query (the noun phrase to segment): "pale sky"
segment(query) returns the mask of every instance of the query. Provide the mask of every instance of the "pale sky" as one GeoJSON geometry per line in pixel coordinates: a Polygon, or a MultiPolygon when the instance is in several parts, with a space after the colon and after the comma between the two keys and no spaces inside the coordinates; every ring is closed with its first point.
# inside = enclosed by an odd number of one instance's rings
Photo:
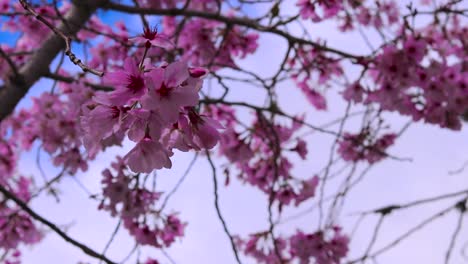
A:
{"type": "MultiPolygon", "coordinates": [[[[393,155],[412,158],[413,162],[383,161],[374,167],[363,182],[350,192],[344,211],[339,220],[346,233],[350,233],[357,218],[347,214],[397,203],[402,203],[464,189],[468,186],[467,171],[457,175],[449,175],[448,171],[459,168],[468,158],[468,130],[466,126],[459,132],[446,131],[431,125],[417,123],[412,125],[389,151],[393,155]]],[[[205,158],[201,157],[184,183],[166,208],[181,212],[180,217],[188,223],[185,237],[166,251],[179,264],[206,263],[216,263],[230,264],[235,262],[228,240],[215,213],[211,171],[205,158]]],[[[51,196],[35,200],[31,205],[37,212],[61,226],[67,226],[69,235],[98,251],[103,249],[118,220],[110,218],[107,212],[97,211],[97,203],[88,199],[86,194],[71,178],[67,177],[60,183],[61,203],[57,204],[51,196]]],[[[418,263],[433,264],[442,263],[457,218],[456,214],[448,214],[378,258],[378,263],[388,264],[401,263],[418,263]]],[[[221,209],[232,233],[244,235],[267,229],[267,198],[254,188],[242,185],[235,179],[228,188],[220,187],[221,209]]],[[[291,82],[284,82],[278,88],[281,105],[290,113],[308,112],[307,120],[314,124],[323,124],[342,115],[345,103],[334,90],[326,92],[329,110],[321,113],[314,111],[291,82]]],[[[23,250],[23,264],[47,263],[76,263],[80,261],[99,262],[88,257],[50,231],[41,243],[23,250]]],[[[455,199],[448,202],[419,207],[395,213],[386,218],[374,248],[378,249],[426,218],[446,206],[454,203],[455,199]]],[[[265,74],[274,72],[284,53],[286,43],[270,35],[261,35],[259,52],[239,64],[244,67],[265,74]]],[[[311,177],[310,173],[322,168],[328,158],[332,137],[316,134],[306,138],[310,144],[308,160],[297,164],[294,174],[303,177],[311,177]]],[[[310,27],[310,34],[328,39],[329,45],[358,53],[369,52],[358,34],[343,34],[332,30],[326,24],[320,27],[310,27]]],[[[124,149],[114,148],[99,156],[87,172],[76,176],[92,193],[100,192],[101,171],[108,166],[116,154],[124,155],[129,148],[128,143],[124,149]]],[[[173,169],[158,171],[158,190],[168,190],[175,184],[192,158],[193,153],[177,153],[173,158],[173,169]]],[[[370,232],[375,227],[377,216],[369,216],[362,224],[351,244],[351,258],[362,255],[370,241],[370,232]]],[[[134,245],[126,230],[121,229],[106,256],[116,261],[123,259],[134,245]]],[[[307,231],[315,231],[318,212],[313,211],[305,216],[280,226],[277,233],[290,234],[299,227],[307,231]]],[[[263,98],[250,87],[237,85],[230,99],[257,103],[263,98]]],[[[451,264],[466,263],[460,255],[460,248],[467,241],[468,233],[466,227],[460,234],[451,259],[451,264]]],[[[38,175],[34,150],[31,155],[25,155],[19,169],[38,175]]],[[[395,130],[400,129],[409,118],[388,114],[388,119],[395,130]]],[[[170,263],[159,250],[145,247],[142,256],[154,256],[163,263],[170,263]]],[[[311,207],[317,201],[315,197],[296,210],[286,210],[285,217],[311,207]]],[[[47,155],[42,155],[42,162],[46,171],[52,171],[47,163],[47,155]]],[[[251,259],[242,257],[244,263],[254,263],[251,259]]],[[[35,91],[47,82],[36,84],[35,91]]],[[[351,121],[348,127],[353,127],[357,121],[351,121]]]]}

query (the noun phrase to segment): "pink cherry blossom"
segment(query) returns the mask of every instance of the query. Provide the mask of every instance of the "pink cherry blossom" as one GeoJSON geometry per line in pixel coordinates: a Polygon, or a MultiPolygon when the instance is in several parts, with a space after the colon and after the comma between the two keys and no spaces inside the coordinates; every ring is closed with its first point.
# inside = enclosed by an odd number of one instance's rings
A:
{"type": "Polygon", "coordinates": [[[181,107],[194,106],[198,103],[198,89],[188,82],[189,76],[188,66],[182,62],[175,62],[162,69],[155,69],[148,74],[150,86],[152,87],[145,98],[143,98],[142,103],[145,108],[158,111],[163,119],[168,123],[173,123],[177,121],[181,107]]]}
{"type": "Polygon", "coordinates": [[[128,57],[124,63],[123,69],[114,72],[106,73],[104,81],[109,84],[114,85],[116,89],[108,95],[108,99],[111,104],[116,105],[122,105],[127,103],[132,100],[136,100],[145,94],[147,90],[145,81],[145,77],[143,71],[139,68],[138,63],[134,58],[128,57]]]}
{"type": "Polygon", "coordinates": [[[136,146],[123,158],[128,162],[128,166],[135,172],[149,173],[156,169],[167,168],[172,168],[172,163],[169,157],[170,157],[171,153],[162,145],[158,142],[153,140],[149,137],[145,137],[136,144],[136,146]]]}
{"type": "Polygon", "coordinates": [[[302,186],[300,191],[295,200],[295,204],[296,206],[309,199],[310,198],[315,196],[317,185],[318,187],[319,181],[319,177],[317,176],[313,176],[313,177],[309,179],[302,182],[302,186]]]}
{"type": "Polygon", "coordinates": [[[162,34],[158,33],[158,31],[157,27],[152,28],[146,27],[145,27],[143,32],[141,35],[131,39],[133,41],[139,44],[144,44],[146,48],[150,48],[152,46],[158,47],[166,49],[170,49],[174,48],[174,44],[170,41],[168,37],[162,34]]]}
{"type": "Polygon", "coordinates": [[[144,264],[158,264],[161,263],[156,260],[156,259],[148,258],[145,262],[144,264]]]}

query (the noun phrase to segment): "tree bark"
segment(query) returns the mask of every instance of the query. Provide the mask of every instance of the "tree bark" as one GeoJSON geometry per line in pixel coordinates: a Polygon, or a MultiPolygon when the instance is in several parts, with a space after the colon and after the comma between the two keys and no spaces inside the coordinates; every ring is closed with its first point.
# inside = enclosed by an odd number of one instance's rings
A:
{"type": "MultiPolygon", "coordinates": [[[[65,42],[63,38],[55,33],[51,32],[41,46],[36,50],[27,63],[20,68],[17,75],[6,80],[4,85],[0,90],[0,121],[12,113],[18,103],[27,93],[32,86],[44,75],[48,73],[50,64],[60,51],[65,48],[65,42]]],[[[106,2],[105,0],[85,1],[73,1],[72,5],[69,11],[65,14],[64,18],[65,22],[61,22],[57,27],[58,30],[69,36],[74,36],[89,19],[99,6],[106,2]]]]}

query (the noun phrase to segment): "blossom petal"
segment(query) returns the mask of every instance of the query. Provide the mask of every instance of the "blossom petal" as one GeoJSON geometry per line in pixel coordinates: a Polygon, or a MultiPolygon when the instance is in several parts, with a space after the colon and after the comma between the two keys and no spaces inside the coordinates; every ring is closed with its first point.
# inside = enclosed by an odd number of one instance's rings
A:
{"type": "Polygon", "coordinates": [[[179,61],[177,62],[172,63],[165,68],[165,73],[164,78],[165,82],[168,87],[175,87],[179,85],[184,81],[188,79],[189,75],[188,67],[186,63],[179,61]]]}

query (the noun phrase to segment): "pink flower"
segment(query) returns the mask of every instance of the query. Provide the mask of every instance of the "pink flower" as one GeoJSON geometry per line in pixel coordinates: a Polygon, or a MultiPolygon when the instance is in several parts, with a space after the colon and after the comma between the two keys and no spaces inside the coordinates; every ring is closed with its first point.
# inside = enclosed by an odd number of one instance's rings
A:
{"type": "Polygon", "coordinates": [[[160,193],[152,192],[145,189],[138,188],[130,191],[127,196],[122,206],[121,212],[121,216],[124,217],[138,218],[139,216],[144,215],[150,211],[152,206],[160,197],[160,193]]]}
{"type": "Polygon", "coordinates": [[[32,244],[39,242],[42,239],[43,235],[37,228],[34,224],[30,217],[25,213],[17,209],[14,209],[2,206],[0,209],[0,248],[8,250],[17,248],[19,243],[32,244]]]}
{"type": "Polygon", "coordinates": [[[299,0],[296,5],[297,6],[300,8],[300,14],[302,19],[305,19],[312,18],[313,21],[319,21],[320,19],[316,13],[315,10],[315,5],[310,1],[312,0],[299,0]]]}
{"type": "Polygon", "coordinates": [[[199,149],[200,148],[211,149],[217,144],[220,138],[220,135],[217,129],[221,129],[223,127],[216,121],[206,116],[200,115],[191,109],[188,114],[189,119],[193,137],[193,141],[199,149]]]}
{"type": "Polygon", "coordinates": [[[93,156],[99,149],[101,140],[110,137],[113,133],[117,132],[120,126],[121,117],[122,113],[122,109],[116,106],[98,105],[87,114],[81,117],[81,123],[84,133],[83,141],[86,148],[90,156],[93,156]]]}
{"type": "Polygon", "coordinates": [[[194,145],[193,140],[192,142],[191,134],[188,135],[185,133],[190,132],[188,123],[188,119],[184,115],[180,114],[179,117],[178,122],[174,123],[172,128],[166,130],[163,134],[161,138],[161,142],[171,150],[175,148],[181,151],[186,152],[192,149],[194,145]]]}
{"type": "Polygon", "coordinates": [[[410,37],[405,41],[404,46],[404,52],[405,50],[407,56],[416,62],[420,62],[422,60],[426,53],[426,42],[422,39],[417,39],[414,37],[410,37]]]}
{"type": "Polygon", "coordinates": [[[319,183],[319,178],[318,176],[314,176],[308,180],[302,182],[302,188],[300,192],[297,196],[296,198],[295,205],[297,206],[304,201],[310,198],[315,196],[315,192],[317,187],[319,183]]]}
{"type": "Polygon", "coordinates": [[[385,151],[389,146],[393,145],[394,141],[397,136],[392,133],[384,135],[378,139],[372,138],[368,131],[361,131],[361,133],[357,134],[344,133],[343,138],[339,143],[338,151],[343,159],[346,161],[357,162],[357,161],[366,160],[371,164],[381,160],[386,157],[385,151]]]}
{"type": "Polygon", "coordinates": [[[159,264],[159,263],[156,259],[148,258],[145,262],[144,264],[159,264]]]}
{"type": "Polygon", "coordinates": [[[297,140],[297,145],[291,150],[297,152],[298,155],[304,160],[305,160],[308,152],[307,148],[307,144],[304,140],[300,139],[297,140]]]}
{"type": "Polygon", "coordinates": [[[300,14],[302,19],[306,19],[310,18],[314,22],[319,22],[324,19],[329,18],[334,16],[343,8],[342,1],[336,0],[299,0],[296,5],[300,8],[300,14]],[[322,10],[322,17],[317,14],[317,7],[320,7],[322,10]]]}
{"type": "Polygon", "coordinates": [[[281,207],[281,206],[290,204],[290,202],[294,200],[296,196],[295,192],[294,191],[290,185],[283,185],[277,192],[274,198],[278,200],[280,204],[280,209],[281,207]]]}
{"type": "Polygon", "coordinates": [[[367,159],[369,163],[374,163],[386,157],[385,150],[389,147],[394,144],[394,142],[397,137],[397,135],[393,133],[389,133],[391,134],[386,134],[379,138],[374,144],[371,148],[368,155],[367,154],[367,159]]]}
{"type": "Polygon", "coordinates": [[[106,73],[104,78],[104,82],[115,86],[116,89],[108,95],[108,99],[111,104],[116,105],[123,105],[127,103],[132,100],[138,99],[146,93],[145,78],[142,71],[138,66],[138,62],[132,57],[128,57],[124,62],[124,66],[122,70],[119,70],[115,72],[106,73]]]}
{"type": "Polygon", "coordinates": [[[254,155],[248,144],[247,144],[242,140],[239,139],[239,134],[232,129],[229,129],[224,131],[221,136],[220,141],[220,152],[228,158],[230,162],[245,162],[251,159],[254,155]]]}
{"type": "Polygon", "coordinates": [[[103,196],[105,197],[99,206],[99,209],[102,209],[110,211],[111,215],[114,216],[118,214],[118,205],[125,202],[126,198],[130,192],[129,185],[131,178],[125,175],[122,170],[119,170],[117,175],[113,176],[110,170],[107,169],[102,172],[103,177],[102,181],[103,187],[103,196]]]}
{"type": "Polygon", "coordinates": [[[154,46],[166,49],[171,49],[175,47],[175,45],[171,42],[167,36],[158,33],[158,31],[156,27],[152,29],[148,27],[147,26],[144,30],[143,34],[137,37],[131,39],[129,39],[134,41],[139,44],[145,44],[146,49],[147,48],[151,48],[149,47],[154,46]]]}
{"type": "Polygon", "coordinates": [[[154,230],[150,228],[147,224],[141,224],[136,221],[136,220],[129,218],[123,218],[124,226],[135,239],[138,244],[143,245],[150,245],[157,248],[160,248],[161,246],[157,239],[157,230],[154,230]]]}
{"type": "Polygon", "coordinates": [[[0,0],[0,12],[5,13],[10,9],[10,0],[0,0]]]}
{"type": "Polygon", "coordinates": [[[161,136],[162,131],[164,127],[164,123],[161,117],[157,112],[140,108],[129,110],[127,118],[129,119],[130,127],[128,131],[128,136],[131,141],[137,142],[144,138],[145,134],[147,134],[154,140],[158,140],[161,136]]]}
{"type": "Polygon", "coordinates": [[[306,82],[302,82],[298,84],[300,89],[305,95],[309,102],[318,110],[326,110],[327,106],[325,98],[318,92],[312,89],[308,86],[306,82]]]}
{"type": "Polygon", "coordinates": [[[243,241],[239,239],[237,239],[236,243],[240,249],[242,249],[245,255],[255,258],[256,263],[277,264],[285,262],[286,257],[284,256],[284,252],[287,246],[286,242],[282,237],[277,237],[273,240],[267,233],[258,233],[256,234],[252,234],[247,241],[243,241]],[[278,253],[279,252],[280,256],[283,260],[282,262],[278,257],[278,253]],[[272,244],[275,243],[276,247],[272,244]]]}
{"type": "Polygon", "coordinates": [[[181,222],[181,221],[175,214],[171,214],[166,219],[164,228],[161,231],[159,235],[160,235],[163,242],[166,246],[170,245],[174,242],[177,237],[181,237],[184,236],[184,231],[186,224],[181,222]]]}
{"type": "Polygon", "coordinates": [[[156,169],[167,168],[171,168],[172,164],[169,158],[170,152],[163,147],[159,142],[153,141],[150,137],[145,137],[137,143],[137,144],[124,158],[128,163],[128,165],[132,171],[142,173],[149,173],[156,169]]]}
{"type": "Polygon", "coordinates": [[[347,255],[348,249],[349,239],[340,233],[340,227],[330,228],[333,230],[320,231],[310,234],[305,234],[300,231],[290,238],[290,252],[293,257],[298,259],[300,264],[304,264],[311,263],[311,258],[314,259],[313,263],[322,264],[334,264],[341,263],[343,258],[347,255]],[[330,232],[334,232],[333,237],[329,240],[326,239],[327,235],[324,234],[330,232]]]}
{"type": "Polygon", "coordinates": [[[342,93],[343,97],[345,100],[353,102],[358,103],[362,102],[363,98],[364,88],[357,82],[346,87],[345,91],[342,93]]]}
{"type": "Polygon", "coordinates": [[[3,140],[0,140],[0,181],[3,185],[3,182],[9,178],[13,173],[16,166],[17,158],[17,156],[13,149],[13,146],[9,144],[9,143],[3,140]]]}
{"type": "Polygon", "coordinates": [[[198,102],[198,90],[194,82],[188,82],[189,74],[187,64],[182,62],[177,62],[170,64],[164,69],[158,68],[148,73],[150,86],[151,87],[148,94],[143,98],[142,103],[145,108],[158,111],[163,119],[168,123],[171,124],[177,121],[181,107],[190,106],[195,106],[198,102]]]}
{"type": "Polygon", "coordinates": [[[159,248],[163,246],[169,247],[175,240],[175,239],[184,235],[184,229],[186,224],[181,222],[176,216],[175,214],[171,214],[166,217],[156,216],[155,219],[156,224],[151,226],[145,221],[139,221],[135,219],[130,219],[126,217],[123,217],[124,225],[129,231],[132,236],[134,236],[138,244],[145,245],[150,245],[159,248]]]}

